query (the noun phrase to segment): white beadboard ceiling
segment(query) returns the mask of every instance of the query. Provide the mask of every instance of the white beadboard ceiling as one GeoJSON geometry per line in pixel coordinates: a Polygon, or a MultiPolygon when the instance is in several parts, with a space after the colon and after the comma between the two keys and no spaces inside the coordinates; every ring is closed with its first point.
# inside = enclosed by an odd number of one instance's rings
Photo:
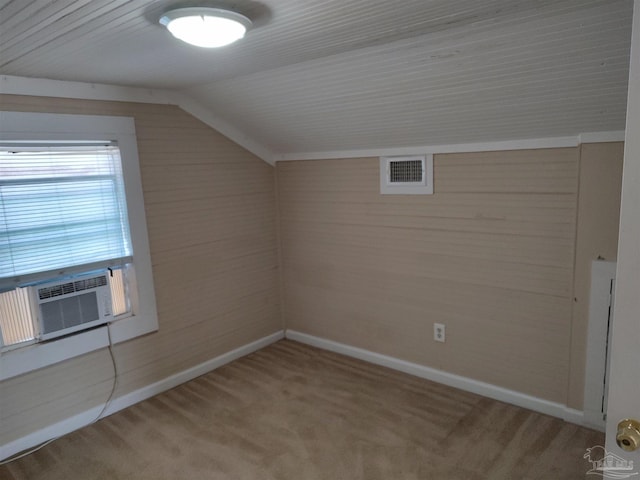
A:
{"type": "Polygon", "coordinates": [[[188,46],[174,39],[156,22],[164,9],[195,2],[134,0],[0,0],[0,75],[178,90],[230,127],[277,157],[292,157],[303,153],[500,141],[577,135],[581,133],[624,130],[632,8],[632,0],[284,0],[200,2],[207,5],[231,7],[253,19],[254,27],[242,41],[224,49],[208,50],[188,46]]]}

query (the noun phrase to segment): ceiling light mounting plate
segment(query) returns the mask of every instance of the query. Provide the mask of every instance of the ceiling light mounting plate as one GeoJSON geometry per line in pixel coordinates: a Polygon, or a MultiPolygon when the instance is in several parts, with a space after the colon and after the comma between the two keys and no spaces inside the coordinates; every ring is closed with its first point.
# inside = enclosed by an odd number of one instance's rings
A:
{"type": "Polygon", "coordinates": [[[228,45],[242,38],[252,24],[251,20],[238,12],[219,8],[207,7],[184,7],[167,10],[159,19],[159,23],[165,26],[173,36],[192,45],[208,48],[213,48],[228,45]]]}

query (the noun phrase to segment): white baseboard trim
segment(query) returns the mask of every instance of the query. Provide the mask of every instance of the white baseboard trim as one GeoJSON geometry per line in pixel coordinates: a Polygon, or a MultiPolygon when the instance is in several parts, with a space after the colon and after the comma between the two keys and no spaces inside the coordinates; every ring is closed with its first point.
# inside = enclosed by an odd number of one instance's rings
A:
{"type": "Polygon", "coordinates": [[[102,417],[107,416],[141,401],[156,395],[218,368],[233,361],[263,348],[284,338],[284,331],[279,331],[207,361],[201,364],[130,393],[117,398],[112,401],[102,417]]]}
{"type": "MultiPolygon", "coordinates": [[[[261,349],[285,337],[284,331],[279,331],[214,358],[203,363],[132,392],[114,399],[99,418],[103,418],[144,400],[156,395],[218,368],[237,359],[261,349]]],[[[5,459],[18,453],[36,446],[50,439],[59,437],[84,427],[96,421],[104,406],[100,405],[44,428],[8,443],[0,446],[0,459],[5,459]]]]}
{"type": "Polygon", "coordinates": [[[3,460],[18,453],[36,446],[51,439],[60,437],[75,430],[77,430],[94,422],[102,409],[102,406],[98,406],[57,423],[49,426],[8,443],[0,446],[0,460],[3,460]]]}
{"type": "Polygon", "coordinates": [[[386,367],[466,391],[556,417],[578,425],[594,428],[594,426],[585,423],[582,411],[572,409],[564,405],[535,397],[487,383],[417,364],[409,362],[392,357],[292,330],[286,330],[285,337],[289,339],[386,367]]]}

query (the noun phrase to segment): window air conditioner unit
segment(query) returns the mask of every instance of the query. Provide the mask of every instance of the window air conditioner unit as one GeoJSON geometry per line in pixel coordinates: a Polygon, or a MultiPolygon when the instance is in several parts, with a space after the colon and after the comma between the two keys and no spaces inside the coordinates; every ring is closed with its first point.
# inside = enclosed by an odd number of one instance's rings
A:
{"type": "Polygon", "coordinates": [[[94,274],[88,275],[82,275],[54,282],[32,286],[31,290],[33,306],[37,306],[37,314],[39,329],[39,338],[43,341],[104,324],[110,321],[112,317],[112,306],[111,293],[107,273],[101,274],[94,274]]]}

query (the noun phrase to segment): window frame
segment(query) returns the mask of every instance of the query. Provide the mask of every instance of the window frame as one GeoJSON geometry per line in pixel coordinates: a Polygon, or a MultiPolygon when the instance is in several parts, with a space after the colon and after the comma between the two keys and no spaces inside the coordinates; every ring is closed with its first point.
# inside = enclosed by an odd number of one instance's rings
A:
{"type": "Polygon", "coordinates": [[[122,165],[133,256],[134,274],[130,282],[131,315],[115,319],[108,325],[47,342],[32,344],[0,352],[0,381],[60,362],[107,346],[123,342],[158,330],[158,322],[148,237],[134,119],[126,117],[0,111],[0,141],[50,142],[63,141],[114,141],[119,148],[122,165]]]}

